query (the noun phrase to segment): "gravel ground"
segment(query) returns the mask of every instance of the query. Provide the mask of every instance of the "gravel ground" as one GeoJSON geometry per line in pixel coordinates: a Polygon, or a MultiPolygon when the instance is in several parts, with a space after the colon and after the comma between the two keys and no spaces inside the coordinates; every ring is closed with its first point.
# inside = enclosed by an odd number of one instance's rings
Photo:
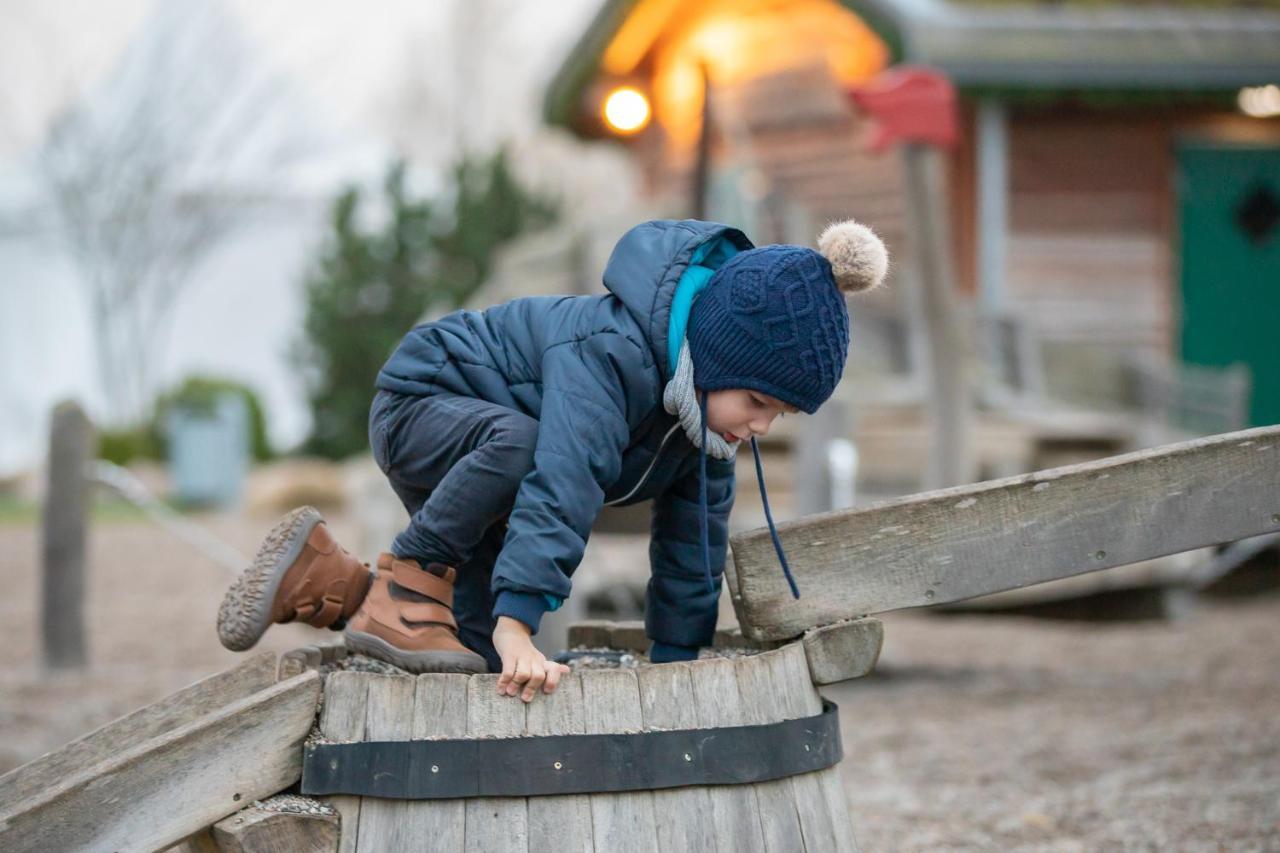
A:
{"type": "Polygon", "coordinates": [[[825,690],[841,707],[845,755],[841,773],[851,800],[858,837],[864,851],[989,850],[1280,850],[1280,598],[1237,604],[1204,604],[1177,623],[1110,625],[1054,623],[1024,619],[891,614],[885,618],[886,646],[876,676],[825,690]]]}
{"type": "MultiPolygon", "coordinates": [[[[939,618],[913,612],[886,616],[886,647],[876,676],[823,690],[841,706],[846,758],[841,765],[861,848],[867,851],[982,850],[1280,850],[1280,596],[1232,604],[1203,603],[1176,624],[1091,625],[973,616],[939,618]]],[[[239,659],[217,642],[212,620],[231,574],[142,521],[118,521],[94,527],[86,615],[92,665],[83,673],[43,677],[38,668],[38,535],[29,524],[0,524],[0,643],[0,773],[239,659]]],[[[200,520],[250,554],[273,517],[212,516],[200,520]]],[[[299,626],[276,626],[259,647],[282,651],[336,635],[299,626]]],[[[355,541],[341,516],[330,521],[341,541],[355,541]]]]}

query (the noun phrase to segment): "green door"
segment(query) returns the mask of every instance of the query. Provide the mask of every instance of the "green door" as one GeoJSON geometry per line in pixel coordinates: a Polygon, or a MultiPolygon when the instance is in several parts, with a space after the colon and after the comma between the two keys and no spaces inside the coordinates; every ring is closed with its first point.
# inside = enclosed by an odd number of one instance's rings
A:
{"type": "Polygon", "coordinates": [[[1280,148],[1189,144],[1178,147],[1178,181],[1181,245],[1181,356],[1186,363],[1219,367],[1242,361],[1251,369],[1253,384],[1250,411],[1252,425],[1280,424],[1280,148]]]}

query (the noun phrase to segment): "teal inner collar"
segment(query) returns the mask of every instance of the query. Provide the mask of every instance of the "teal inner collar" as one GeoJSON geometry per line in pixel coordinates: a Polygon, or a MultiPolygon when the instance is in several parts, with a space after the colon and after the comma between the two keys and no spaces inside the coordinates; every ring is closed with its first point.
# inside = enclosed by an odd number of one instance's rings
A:
{"type": "Polygon", "coordinates": [[[723,235],[701,244],[695,251],[688,266],[677,284],[671,306],[668,339],[669,370],[674,373],[678,361],[680,349],[686,333],[690,311],[695,297],[709,282],[716,270],[740,250],[723,235]]]}

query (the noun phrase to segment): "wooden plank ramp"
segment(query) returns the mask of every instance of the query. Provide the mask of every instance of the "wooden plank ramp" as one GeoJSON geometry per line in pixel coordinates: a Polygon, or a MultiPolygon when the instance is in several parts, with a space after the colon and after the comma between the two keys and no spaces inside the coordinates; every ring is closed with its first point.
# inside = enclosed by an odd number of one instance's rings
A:
{"type": "Polygon", "coordinates": [[[0,813],[0,849],[11,851],[147,850],[164,849],[254,801],[278,792],[300,779],[303,741],[313,725],[320,692],[320,675],[308,672],[248,695],[90,764],[0,813]]]}
{"type": "Polygon", "coordinates": [[[792,599],[767,530],[754,530],[730,537],[736,578],[734,602],[744,634],[759,640],[782,640],[801,635],[807,629],[869,614],[955,601],[1280,530],[1280,425],[1189,441],[1107,459],[998,480],[926,493],[861,509],[835,511],[779,524],[777,528],[802,596],[792,599]]]}
{"type": "Polygon", "coordinates": [[[162,699],[107,724],[0,777],[0,815],[11,814],[21,802],[51,788],[75,773],[202,716],[212,710],[250,696],[276,682],[276,660],[274,652],[260,652],[229,669],[207,677],[162,699]]]}

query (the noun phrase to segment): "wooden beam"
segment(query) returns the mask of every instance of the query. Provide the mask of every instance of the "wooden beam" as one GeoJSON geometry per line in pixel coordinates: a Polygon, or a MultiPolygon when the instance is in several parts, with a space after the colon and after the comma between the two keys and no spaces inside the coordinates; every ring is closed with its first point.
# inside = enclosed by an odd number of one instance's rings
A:
{"type": "Polygon", "coordinates": [[[314,721],[320,690],[320,676],[310,671],[287,681],[283,681],[82,769],[0,816],[0,849],[11,851],[164,849],[260,798],[277,793],[301,778],[302,743],[314,721]]]}
{"type": "Polygon", "coordinates": [[[863,509],[833,512],[777,525],[802,597],[792,599],[766,530],[759,529],[731,536],[738,591],[736,603],[743,632],[756,639],[777,640],[797,636],[810,628],[868,614],[949,602],[1280,530],[1280,425],[1189,441],[1107,459],[894,500],[863,509]]]}
{"type": "Polygon", "coordinates": [[[250,807],[220,821],[212,827],[212,834],[221,853],[263,853],[267,851],[305,851],[309,853],[337,853],[339,837],[339,818],[336,813],[322,814],[307,814],[278,811],[257,807],[250,807]]]}
{"type": "Polygon", "coordinates": [[[802,641],[812,682],[818,686],[862,677],[870,673],[878,660],[883,644],[883,625],[879,619],[863,618],[824,626],[805,632],[802,641]]]}
{"type": "MultiPolygon", "coordinates": [[[[641,620],[612,621],[608,620],[584,620],[570,625],[568,630],[569,648],[606,648],[647,654],[651,643],[645,632],[645,623],[641,620]]],[[[747,637],[736,627],[717,629],[713,637],[712,647],[717,649],[732,648],[771,648],[773,644],[760,644],[747,637]]]]}
{"type": "Polygon", "coordinates": [[[262,650],[234,667],[207,677],[160,700],[116,720],[58,749],[0,776],[0,815],[13,812],[21,801],[34,797],[60,783],[71,775],[240,699],[250,696],[271,685],[276,679],[276,657],[274,652],[262,650]]]}

